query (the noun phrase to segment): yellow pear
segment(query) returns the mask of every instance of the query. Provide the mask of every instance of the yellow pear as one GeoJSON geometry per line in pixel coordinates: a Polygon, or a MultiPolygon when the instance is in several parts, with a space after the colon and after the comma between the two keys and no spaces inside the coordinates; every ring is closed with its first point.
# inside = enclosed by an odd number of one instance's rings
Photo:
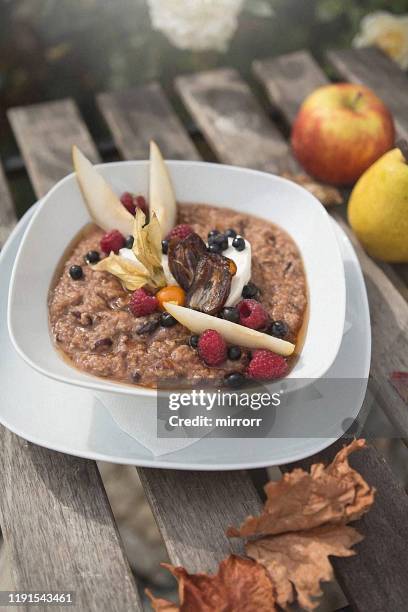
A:
{"type": "Polygon", "coordinates": [[[72,151],[73,159],[73,163],[78,183],[83,196],[84,201],[91,217],[97,225],[106,231],[117,229],[125,236],[131,235],[133,232],[134,218],[125,208],[121,203],[118,196],[114,193],[111,187],[100,173],[78,148],[74,145],[72,151]]]}
{"type": "Polygon", "coordinates": [[[149,196],[149,204],[151,212],[155,212],[161,227],[163,239],[176,224],[177,208],[175,193],[170,174],[159,148],[155,142],[151,140],[150,145],[149,196]]]}
{"type": "Polygon", "coordinates": [[[371,256],[387,262],[408,262],[408,145],[407,141],[401,141],[396,148],[386,153],[380,158],[360,177],[353,190],[349,201],[348,214],[349,223],[366,250],[371,256]]]}
{"type": "Polygon", "coordinates": [[[295,345],[289,342],[230,321],[169,302],[164,302],[163,306],[175,319],[192,332],[196,334],[202,334],[206,329],[211,329],[219,332],[227,342],[254,349],[267,349],[280,355],[287,356],[291,355],[295,349],[295,345]]]}

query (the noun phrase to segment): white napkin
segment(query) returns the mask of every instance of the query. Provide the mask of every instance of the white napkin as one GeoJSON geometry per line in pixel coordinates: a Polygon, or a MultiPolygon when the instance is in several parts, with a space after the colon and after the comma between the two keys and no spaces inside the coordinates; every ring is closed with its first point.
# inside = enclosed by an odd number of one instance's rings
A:
{"type": "Polygon", "coordinates": [[[108,393],[97,393],[96,397],[108,411],[120,429],[135,439],[155,456],[159,456],[177,451],[187,447],[197,442],[200,438],[187,438],[182,428],[179,429],[180,433],[180,438],[159,438],[158,435],[158,426],[164,425],[162,421],[157,421],[157,402],[156,397],[140,397],[120,395],[116,395],[108,393]]]}
{"type": "MultiPolygon", "coordinates": [[[[164,423],[157,420],[157,397],[142,397],[119,395],[107,393],[97,393],[96,397],[108,411],[119,428],[137,441],[146,448],[155,456],[165,455],[185,448],[202,439],[186,437],[184,430],[179,428],[179,438],[158,437],[159,433],[164,433],[164,423]]],[[[343,337],[349,332],[352,326],[351,322],[346,319],[344,326],[343,337]]]]}

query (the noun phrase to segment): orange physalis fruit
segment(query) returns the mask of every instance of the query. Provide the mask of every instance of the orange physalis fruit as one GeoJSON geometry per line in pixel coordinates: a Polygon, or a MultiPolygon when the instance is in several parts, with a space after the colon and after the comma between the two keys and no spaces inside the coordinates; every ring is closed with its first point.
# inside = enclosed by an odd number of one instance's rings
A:
{"type": "Polygon", "coordinates": [[[180,287],[176,285],[170,285],[165,287],[158,291],[156,297],[159,303],[159,307],[164,310],[163,306],[164,302],[168,302],[173,303],[180,306],[183,306],[185,302],[185,291],[180,287]]]}
{"type": "Polygon", "coordinates": [[[229,268],[229,270],[232,276],[233,276],[236,274],[237,270],[237,266],[235,262],[231,259],[230,258],[226,258],[228,262],[229,268]]]}

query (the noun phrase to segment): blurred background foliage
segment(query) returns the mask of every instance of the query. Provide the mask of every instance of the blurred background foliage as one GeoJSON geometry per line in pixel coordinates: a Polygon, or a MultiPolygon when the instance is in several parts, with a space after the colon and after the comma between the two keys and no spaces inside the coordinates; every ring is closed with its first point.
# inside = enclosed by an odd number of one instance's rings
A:
{"type": "Polygon", "coordinates": [[[249,75],[251,61],[256,57],[270,56],[304,47],[309,48],[320,61],[324,61],[324,51],[331,47],[349,45],[364,15],[375,10],[390,10],[396,14],[408,11],[408,0],[381,1],[377,0],[247,0],[239,17],[238,28],[226,52],[180,50],[173,46],[163,34],[152,29],[147,0],[0,0],[0,155],[7,156],[14,146],[5,118],[5,111],[10,106],[27,104],[69,96],[75,98],[84,113],[89,126],[97,138],[104,129],[97,120],[93,101],[95,92],[124,88],[155,78],[160,80],[170,94],[173,77],[177,74],[224,65],[231,65],[239,68],[244,75],[249,75]]]}

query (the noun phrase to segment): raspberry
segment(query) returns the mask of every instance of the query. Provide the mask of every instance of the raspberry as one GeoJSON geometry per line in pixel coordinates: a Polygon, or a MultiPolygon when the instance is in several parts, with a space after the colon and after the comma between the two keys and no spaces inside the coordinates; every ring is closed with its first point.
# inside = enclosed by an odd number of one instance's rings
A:
{"type": "Polygon", "coordinates": [[[148,211],[148,206],[145,197],[140,195],[139,196],[135,196],[129,192],[125,192],[121,195],[120,200],[124,207],[134,216],[138,207],[143,211],[146,216],[148,211]]]}
{"type": "Polygon", "coordinates": [[[124,207],[133,215],[135,215],[135,212],[136,208],[133,195],[129,192],[125,192],[121,195],[120,200],[124,207]]]}
{"type": "Polygon", "coordinates": [[[286,360],[281,356],[268,350],[260,349],[254,351],[250,362],[247,369],[247,375],[251,378],[259,380],[267,380],[279,378],[286,374],[288,367],[286,360]]]}
{"type": "Polygon", "coordinates": [[[136,208],[140,208],[144,213],[146,216],[148,212],[148,205],[146,199],[141,195],[134,197],[134,203],[136,208]]]}
{"type": "Polygon", "coordinates": [[[135,317],[138,317],[151,314],[158,308],[158,302],[157,298],[153,294],[148,293],[145,289],[141,288],[134,291],[130,299],[129,306],[132,313],[135,317]]]}
{"type": "Polygon", "coordinates": [[[166,238],[168,240],[175,238],[181,240],[193,233],[193,230],[191,226],[187,224],[179,224],[174,227],[169,233],[166,238]]]}
{"type": "Polygon", "coordinates": [[[241,325],[254,329],[261,329],[265,327],[269,319],[269,315],[260,303],[253,299],[245,299],[238,303],[237,307],[239,315],[239,321],[241,325]]]}
{"type": "Polygon", "coordinates": [[[227,359],[227,347],[224,339],[217,331],[209,329],[201,333],[198,343],[198,353],[205,363],[210,366],[219,366],[227,359]]]}
{"type": "Polygon", "coordinates": [[[117,230],[112,230],[104,235],[101,240],[100,243],[101,250],[108,255],[111,251],[117,252],[125,246],[126,241],[122,234],[117,230]]]}

